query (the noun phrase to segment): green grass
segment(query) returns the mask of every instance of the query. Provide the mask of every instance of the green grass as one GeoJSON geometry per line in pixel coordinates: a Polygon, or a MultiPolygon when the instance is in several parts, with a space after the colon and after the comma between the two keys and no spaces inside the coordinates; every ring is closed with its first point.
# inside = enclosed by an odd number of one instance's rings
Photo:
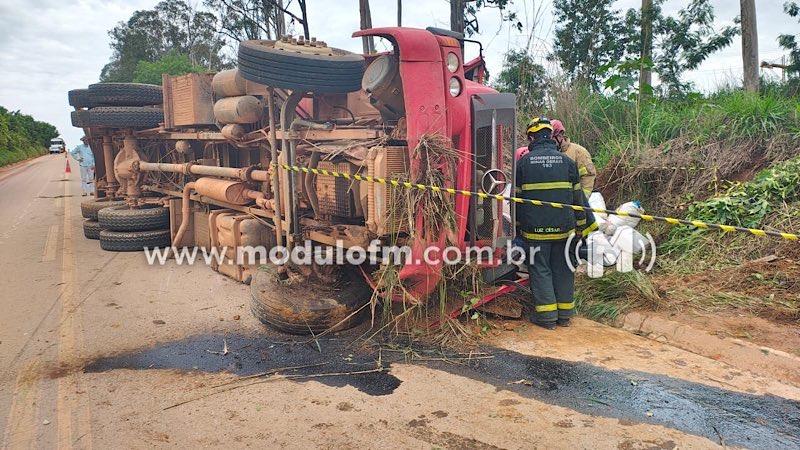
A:
{"type": "MultiPolygon", "coordinates": [[[[582,90],[571,91],[556,95],[553,108],[545,113],[564,122],[569,135],[592,152],[597,166],[601,169],[610,159],[626,150],[659,146],[680,137],[701,145],[711,142],[744,139],[767,139],[777,134],[789,134],[800,135],[800,104],[796,98],[790,97],[778,89],[771,89],[759,94],[755,94],[732,90],[721,91],[709,96],[693,94],[681,99],[658,99],[639,106],[634,102],[618,97],[608,97],[582,90]]],[[[542,114],[542,111],[520,111],[520,118],[523,122],[530,116],[542,114]]]]}

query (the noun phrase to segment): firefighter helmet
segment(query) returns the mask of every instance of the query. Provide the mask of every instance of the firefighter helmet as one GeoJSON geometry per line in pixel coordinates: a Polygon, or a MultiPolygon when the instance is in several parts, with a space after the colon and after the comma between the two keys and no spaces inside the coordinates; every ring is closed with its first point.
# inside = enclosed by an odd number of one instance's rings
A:
{"type": "Polygon", "coordinates": [[[529,135],[545,129],[553,131],[552,125],[549,119],[545,117],[537,117],[530,120],[527,127],[527,134],[529,135]]]}

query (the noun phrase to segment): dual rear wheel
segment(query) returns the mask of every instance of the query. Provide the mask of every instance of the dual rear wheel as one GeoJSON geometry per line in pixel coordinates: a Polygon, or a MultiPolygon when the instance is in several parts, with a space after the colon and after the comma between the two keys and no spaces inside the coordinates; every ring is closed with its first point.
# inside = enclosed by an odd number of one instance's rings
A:
{"type": "Polygon", "coordinates": [[[138,208],[131,208],[123,201],[90,200],[81,203],[82,216],[87,219],[83,225],[85,238],[99,240],[101,248],[108,251],[141,251],[145,248],[166,247],[170,245],[171,239],[168,209],[158,205],[144,205],[138,208]]]}

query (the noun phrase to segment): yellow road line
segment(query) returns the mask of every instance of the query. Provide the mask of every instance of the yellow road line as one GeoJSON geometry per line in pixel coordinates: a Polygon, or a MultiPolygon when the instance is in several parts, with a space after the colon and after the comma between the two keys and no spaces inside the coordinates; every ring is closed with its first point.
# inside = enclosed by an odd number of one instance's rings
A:
{"type": "Polygon", "coordinates": [[[51,225],[48,231],[42,256],[41,261],[44,262],[54,261],[56,255],[58,239],[58,225],[51,225]]]}
{"type": "MultiPolygon", "coordinates": [[[[59,363],[63,367],[71,367],[79,360],[79,317],[76,309],[78,294],[76,259],[71,221],[71,203],[69,199],[69,183],[65,183],[64,204],[62,271],[61,279],[63,288],[59,333],[58,354],[59,363]]],[[[70,370],[69,374],[58,379],[56,410],[58,448],[72,448],[79,441],[82,448],[91,448],[90,420],[87,410],[82,411],[77,398],[81,389],[80,372],[70,370]]]]}

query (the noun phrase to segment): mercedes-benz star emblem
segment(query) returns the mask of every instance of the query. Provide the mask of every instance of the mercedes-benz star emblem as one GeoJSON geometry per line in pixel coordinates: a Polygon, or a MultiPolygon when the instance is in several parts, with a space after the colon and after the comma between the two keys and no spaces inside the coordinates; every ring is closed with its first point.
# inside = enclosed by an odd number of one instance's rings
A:
{"type": "Polygon", "coordinates": [[[495,195],[503,193],[508,182],[508,177],[504,172],[498,169],[491,169],[483,174],[481,182],[481,187],[484,193],[491,195],[495,195]]]}

